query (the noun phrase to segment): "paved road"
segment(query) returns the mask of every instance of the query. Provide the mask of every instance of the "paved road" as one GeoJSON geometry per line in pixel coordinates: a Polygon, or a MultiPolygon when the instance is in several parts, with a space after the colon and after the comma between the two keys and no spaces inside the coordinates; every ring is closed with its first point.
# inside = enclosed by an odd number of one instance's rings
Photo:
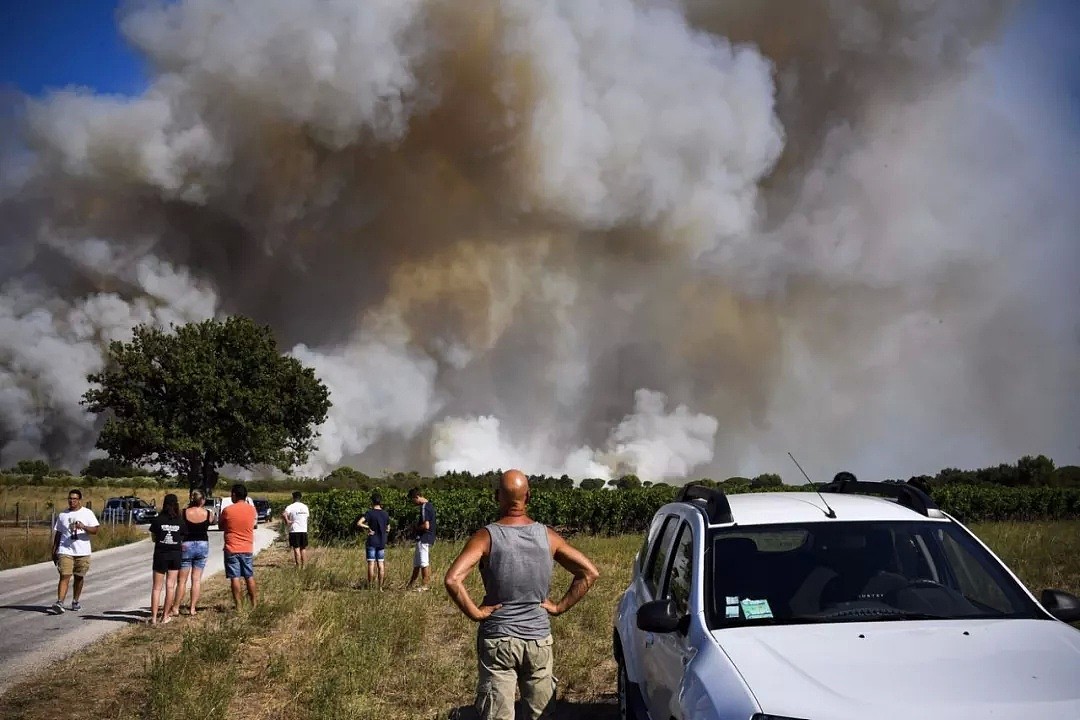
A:
{"type": "MultiPolygon", "coordinates": [[[[136,543],[93,553],[91,566],[81,598],[82,611],[53,615],[49,609],[56,598],[57,572],[52,563],[46,562],[0,572],[0,694],[36,670],[58,660],[129,623],[148,619],[152,574],[151,568],[153,547],[148,539],[136,543]]],[[[222,534],[213,531],[210,535],[210,553],[204,577],[223,571],[222,534]]],[[[256,552],[268,547],[276,535],[275,530],[262,525],[256,533],[256,552]]],[[[70,606],[71,594],[70,588],[64,606],[70,606]]]]}

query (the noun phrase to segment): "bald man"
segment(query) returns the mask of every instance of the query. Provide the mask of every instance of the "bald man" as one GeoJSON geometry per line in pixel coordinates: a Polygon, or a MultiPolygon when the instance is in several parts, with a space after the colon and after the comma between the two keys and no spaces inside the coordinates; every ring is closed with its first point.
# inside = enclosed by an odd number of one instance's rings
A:
{"type": "Polygon", "coordinates": [[[515,686],[519,689],[530,720],[540,719],[554,699],[553,652],[550,618],[566,612],[584,596],[599,576],[592,562],[551,529],[527,516],[527,507],[530,497],[527,477],[517,469],[503,473],[496,496],[499,507],[499,519],[473,534],[447,572],[444,581],[448,594],[466,616],[479,624],[477,636],[478,680],[475,707],[482,720],[514,720],[515,686]],[[569,589],[557,603],[548,598],[554,561],[574,575],[569,589]],[[478,563],[486,594],[479,608],[463,586],[466,578],[478,563]]]}

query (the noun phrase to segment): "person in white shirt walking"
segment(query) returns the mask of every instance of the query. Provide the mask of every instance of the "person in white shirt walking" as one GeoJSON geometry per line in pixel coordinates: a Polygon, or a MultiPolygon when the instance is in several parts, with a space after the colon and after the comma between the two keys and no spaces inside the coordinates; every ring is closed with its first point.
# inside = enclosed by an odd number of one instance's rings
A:
{"type": "Polygon", "coordinates": [[[288,524],[289,544],[292,549],[295,565],[300,568],[304,567],[306,560],[306,553],[308,545],[308,527],[309,507],[301,501],[302,493],[295,490],[292,494],[293,502],[285,508],[282,514],[282,519],[288,524]]]}
{"type": "Polygon", "coordinates": [[[82,494],[80,489],[72,489],[68,495],[68,509],[58,514],[53,525],[52,559],[60,574],[57,590],[57,602],[51,607],[55,614],[63,613],[65,609],[63,605],[71,578],[74,574],[71,610],[76,611],[81,610],[80,598],[84,584],[84,580],[90,566],[91,547],[90,536],[97,534],[100,524],[93,511],[82,506],[82,494]]]}

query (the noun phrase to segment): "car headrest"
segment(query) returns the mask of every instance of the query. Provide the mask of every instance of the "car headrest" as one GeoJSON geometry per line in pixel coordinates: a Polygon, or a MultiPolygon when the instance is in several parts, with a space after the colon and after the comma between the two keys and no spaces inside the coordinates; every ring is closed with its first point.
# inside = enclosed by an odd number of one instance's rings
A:
{"type": "Polygon", "coordinates": [[[719,538],[714,545],[714,558],[717,563],[727,563],[750,559],[757,553],[757,545],[753,539],[743,537],[719,538]]]}

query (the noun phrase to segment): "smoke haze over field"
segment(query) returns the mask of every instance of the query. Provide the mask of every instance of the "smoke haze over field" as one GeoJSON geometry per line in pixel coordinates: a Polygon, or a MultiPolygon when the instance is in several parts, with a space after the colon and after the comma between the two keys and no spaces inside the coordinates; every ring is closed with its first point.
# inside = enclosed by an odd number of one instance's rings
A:
{"type": "Polygon", "coordinates": [[[78,469],[93,449],[95,423],[77,404],[104,344],[143,322],[166,324],[240,312],[273,325],[282,344],[327,382],[333,405],[307,474],[348,463],[362,469],[479,470],[517,465],[529,472],[610,478],[630,471],[652,480],[776,472],[797,483],[787,450],[820,477],[844,468],[869,477],[904,477],[949,466],[979,467],[1039,452],[1075,463],[1080,409],[1080,228],[1078,138],[1049,97],[989,53],[1010,16],[1006,2],[665,0],[435,0],[140,3],[122,17],[122,30],[155,71],[141,97],[108,97],[72,90],[26,101],[15,115],[20,139],[3,150],[0,241],[0,457],[4,466],[39,454],[78,469]]]}

